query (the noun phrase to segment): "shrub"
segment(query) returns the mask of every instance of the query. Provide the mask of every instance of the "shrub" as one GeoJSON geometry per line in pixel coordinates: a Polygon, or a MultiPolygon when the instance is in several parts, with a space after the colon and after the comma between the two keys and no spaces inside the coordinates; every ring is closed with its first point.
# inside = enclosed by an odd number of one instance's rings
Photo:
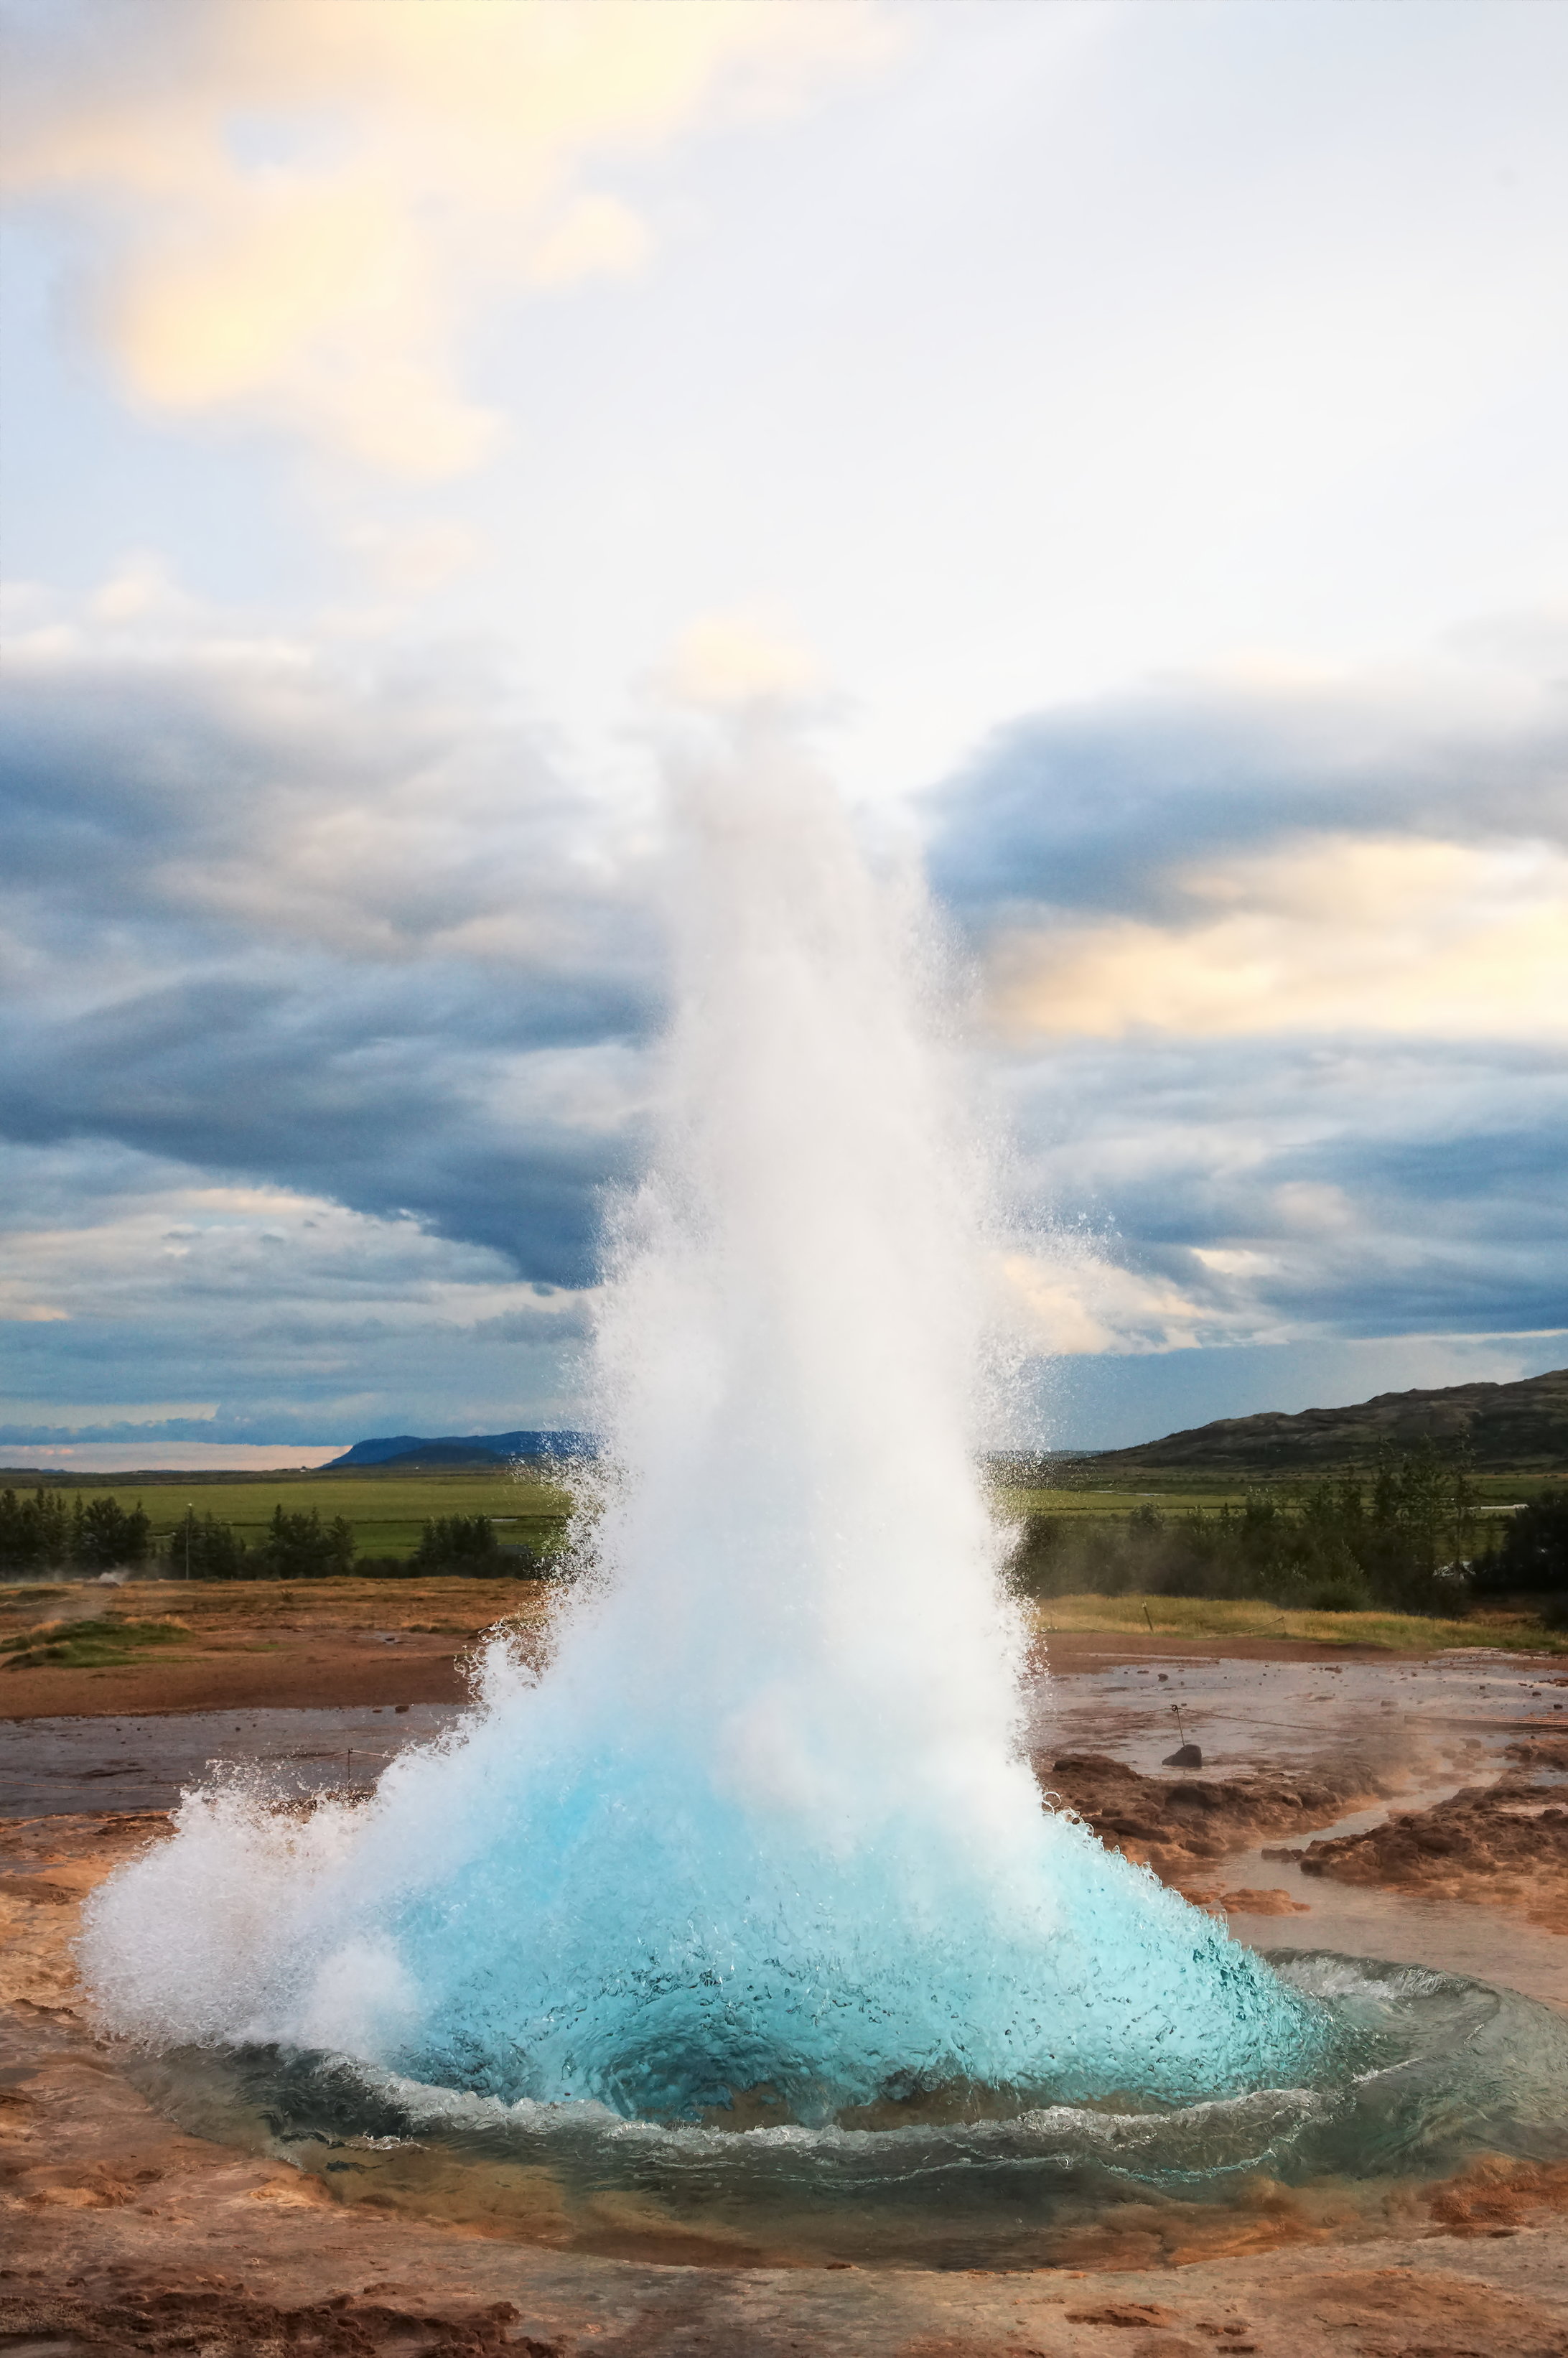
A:
{"type": "MultiPolygon", "coordinates": [[[[1352,1471],[1305,1487],[1249,1489],[1239,1505],[1164,1520],[1152,1503],[1142,1503],[1123,1520],[1030,1516],[1009,1564],[1011,1583],[1023,1595],[1041,1597],[1085,1591],[1108,1595],[1140,1592],[1196,1597],[1250,1598],[1320,1610],[1354,1611],[1379,1606],[1452,1617],[1465,1611],[1473,1582],[1481,1587],[1487,1567],[1476,1561],[1480,1526],[1466,1464],[1427,1444],[1414,1451],[1382,1455],[1369,1481],[1352,1471]]],[[[1551,1563],[1561,1563],[1561,1540],[1540,1542],[1551,1563]]],[[[1568,1587],[1568,1571],[1541,1585],[1568,1587]]],[[[1568,1524],[1568,1498],[1553,1505],[1568,1524]]]]}
{"type": "Polygon", "coordinates": [[[151,1548],[151,1520],[139,1503],[128,1512],[121,1509],[115,1497],[98,1497],[84,1504],[79,1497],[73,1505],[70,1550],[72,1562],[85,1569],[98,1571],[139,1564],[146,1559],[151,1548]]]}
{"type": "Polygon", "coordinates": [[[229,1524],[218,1520],[210,1511],[199,1520],[190,1509],[168,1537],[165,1552],[169,1573],[174,1576],[220,1580],[243,1578],[254,1569],[247,1560],[247,1547],[229,1524]]]}
{"type": "Polygon", "coordinates": [[[10,1575],[32,1570],[71,1565],[91,1573],[144,1563],[151,1549],[151,1522],[140,1504],[126,1511],[112,1495],[69,1501],[65,1494],[38,1487],[30,1498],[20,1498],[10,1488],[0,1494],[0,1570],[10,1575]]]}
{"type": "Polygon", "coordinates": [[[9,1487],[0,1497],[0,1569],[9,1575],[63,1564],[69,1558],[71,1520],[66,1498],[38,1486],[31,1497],[20,1498],[9,1487]]]}
{"type": "Polygon", "coordinates": [[[264,1539],[254,1560],[259,1575],[291,1580],[344,1575],[352,1570],[357,1544],[351,1524],[341,1516],[323,1527],[318,1509],[291,1512],[276,1506],[264,1539]]]}
{"type": "Polygon", "coordinates": [[[492,1572],[501,1567],[500,1547],[492,1520],[483,1515],[459,1515],[426,1521],[409,1567],[416,1573],[492,1572]]]}
{"type": "Polygon", "coordinates": [[[1477,1585],[1492,1594],[1568,1593],[1568,1487],[1553,1491],[1542,1491],[1534,1501],[1519,1509],[1508,1521],[1500,1546],[1477,1585]]]}
{"type": "Polygon", "coordinates": [[[1371,1590],[1365,1577],[1352,1563],[1344,1570],[1308,1582],[1303,1602],[1307,1609],[1323,1612],[1351,1612],[1371,1610],[1375,1602],[1371,1590]]]}

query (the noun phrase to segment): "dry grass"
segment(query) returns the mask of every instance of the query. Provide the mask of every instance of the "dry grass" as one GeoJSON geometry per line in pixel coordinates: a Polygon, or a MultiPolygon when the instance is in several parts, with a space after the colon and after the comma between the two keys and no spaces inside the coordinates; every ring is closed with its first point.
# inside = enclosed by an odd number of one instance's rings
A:
{"type": "MultiPolygon", "coordinates": [[[[263,1638],[276,1628],[338,1630],[438,1630],[455,1635],[476,1635],[503,1618],[528,1623],[543,1620],[557,1590],[554,1582],[432,1576],[427,1579],[330,1579],[279,1582],[135,1581],[116,1592],[116,1602],[140,1623],[176,1615],[193,1639],[239,1632],[263,1638]]],[[[0,1593],[0,1643],[6,1630],[31,1629],[56,1611],[69,1618],[71,1602],[106,1596],[102,1589],[62,1584],[0,1593]]]]}
{"type": "Polygon", "coordinates": [[[1192,1639],[1278,1639],[1327,1645],[1371,1647],[1382,1651],[1426,1655],[1454,1649],[1492,1648],[1554,1655],[1568,1654],[1568,1634],[1547,1630],[1537,1617],[1520,1614],[1476,1614],[1464,1620],[1441,1620],[1379,1611],[1335,1613],[1281,1608],[1260,1600],[1210,1600],[1134,1595],[1113,1596],[1081,1595],[1053,1598],[1030,1608],[1042,1632],[1142,1632],[1192,1639]]]}

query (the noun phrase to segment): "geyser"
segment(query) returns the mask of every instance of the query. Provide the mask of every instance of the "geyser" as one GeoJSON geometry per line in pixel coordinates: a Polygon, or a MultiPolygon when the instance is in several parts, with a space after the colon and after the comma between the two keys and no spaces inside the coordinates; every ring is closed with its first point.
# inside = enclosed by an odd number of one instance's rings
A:
{"type": "Polygon", "coordinates": [[[595,1361],[606,1454],[579,1579],[559,1609],[548,1666],[535,1678],[493,1642],[475,1707],[453,1738],[398,1758],[367,1804],[325,1803],[303,1822],[231,1785],[188,1798],[174,1839],[114,1879],[93,1903],[81,1954],[105,2024],[146,2046],[269,2049],[347,2059],[368,2074],[530,2107],[592,2104],[643,2122],[864,2123],[957,2109],[972,2118],[1119,2097],[1146,2111],[1314,2080],[1339,2033],[1328,2010],[1067,1818],[1046,1812],[1016,1742],[1022,1628],[998,1581],[1000,1542],[976,1464],[985,1395],[984,1186],[939,1044],[918,895],[871,874],[830,791],[763,732],[678,787],[675,982],[649,1175],[611,1222],[595,1361]]]}

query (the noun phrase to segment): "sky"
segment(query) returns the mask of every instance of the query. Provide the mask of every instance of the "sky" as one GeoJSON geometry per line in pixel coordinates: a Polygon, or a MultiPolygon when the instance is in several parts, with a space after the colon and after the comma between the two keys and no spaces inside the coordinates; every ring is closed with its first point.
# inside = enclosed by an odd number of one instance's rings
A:
{"type": "Polygon", "coordinates": [[[775,691],[875,838],[914,842],[970,975],[974,1083],[1013,1141],[1006,1280],[1038,1365],[1029,1436],[1046,1447],[1106,1448],[1220,1417],[1539,1371],[1568,1363],[1568,147],[1560,135],[1568,11],[1512,0],[5,0],[3,861],[0,865],[0,1460],[66,1466],[309,1463],[363,1435],[574,1424],[603,1200],[639,1166],[665,951],[656,912],[661,734],[673,699],[775,691]]]}

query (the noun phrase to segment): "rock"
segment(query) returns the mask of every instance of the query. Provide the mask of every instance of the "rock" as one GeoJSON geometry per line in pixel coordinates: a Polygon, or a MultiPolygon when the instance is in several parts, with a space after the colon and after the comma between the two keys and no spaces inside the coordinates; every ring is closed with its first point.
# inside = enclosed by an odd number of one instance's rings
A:
{"type": "Polygon", "coordinates": [[[1109,1845],[1151,1866],[1164,1879],[1185,1887],[1195,1866],[1272,1838],[1297,1836],[1344,1817],[1349,1810],[1388,1790],[1373,1764],[1350,1758],[1304,1774],[1271,1768],[1243,1777],[1159,1778],[1144,1775],[1108,1755],[1086,1753],[1035,1758],[1033,1766],[1050,1804],[1073,1810],[1109,1845]]]}
{"type": "Polygon", "coordinates": [[[1184,1743],[1173,1754],[1164,1757],[1162,1765],[1181,1768],[1197,1768],[1203,1766],[1203,1757],[1200,1746],[1193,1743],[1184,1743]]]}

